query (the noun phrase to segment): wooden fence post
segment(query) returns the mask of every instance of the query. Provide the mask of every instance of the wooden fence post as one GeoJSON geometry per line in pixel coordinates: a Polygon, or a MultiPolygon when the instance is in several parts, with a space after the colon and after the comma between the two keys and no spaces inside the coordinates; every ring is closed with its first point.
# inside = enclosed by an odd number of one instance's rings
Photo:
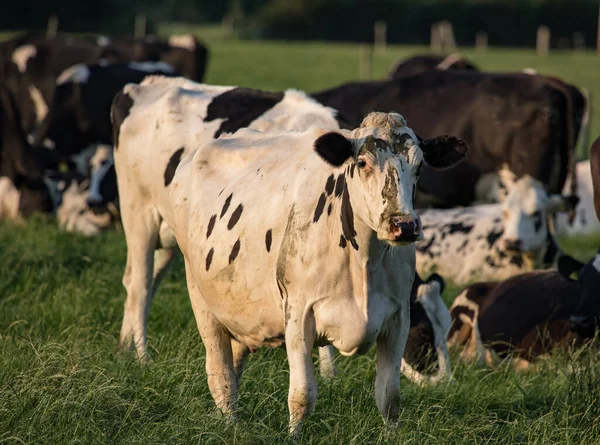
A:
{"type": "Polygon", "coordinates": [[[135,18],[134,31],[134,37],[137,38],[144,38],[146,35],[146,16],[143,14],[137,14],[135,18]]]}
{"type": "Polygon", "coordinates": [[[431,26],[430,49],[434,52],[442,52],[442,44],[440,32],[440,28],[438,23],[433,23],[431,26]]]}
{"type": "Polygon", "coordinates": [[[453,32],[453,26],[449,21],[445,20],[439,23],[439,27],[441,39],[442,49],[447,52],[456,52],[456,44],[453,32]]]}
{"type": "Polygon", "coordinates": [[[52,38],[50,39],[56,38],[58,29],[58,18],[56,14],[54,14],[49,17],[47,25],[47,38],[52,38]]]}
{"type": "Polygon", "coordinates": [[[363,80],[371,80],[372,78],[373,47],[369,44],[361,44],[359,48],[360,62],[360,78],[363,80]]]}
{"type": "Polygon", "coordinates": [[[537,54],[541,56],[547,56],[549,53],[550,42],[550,38],[551,34],[549,28],[546,26],[542,25],[537,28],[536,50],[537,54]]]}
{"type": "Polygon", "coordinates": [[[475,40],[475,45],[476,51],[482,53],[486,53],[488,48],[488,36],[486,32],[484,31],[479,31],[476,33],[475,40]]]}
{"type": "Polygon", "coordinates": [[[382,52],[386,52],[387,38],[387,26],[386,22],[382,21],[377,21],[374,25],[374,46],[376,51],[382,52]]]}

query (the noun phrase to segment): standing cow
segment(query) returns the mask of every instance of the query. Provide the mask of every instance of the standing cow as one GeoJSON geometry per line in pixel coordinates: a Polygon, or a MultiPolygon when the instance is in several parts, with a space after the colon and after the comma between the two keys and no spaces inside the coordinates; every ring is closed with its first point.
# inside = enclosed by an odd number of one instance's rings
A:
{"type": "MultiPolygon", "coordinates": [[[[299,432],[304,419],[314,404],[316,389],[310,351],[315,343],[331,343],[346,355],[367,351],[377,339],[378,351],[377,405],[385,419],[397,420],[400,366],[408,329],[409,296],[414,274],[414,240],[421,236],[420,224],[412,209],[412,195],[418,168],[424,160],[438,167],[446,167],[462,159],[467,149],[462,141],[450,138],[419,141],[399,115],[374,114],[367,118],[361,128],[343,134],[314,128],[303,133],[295,132],[268,134],[247,130],[200,145],[175,168],[184,149],[162,144],[150,153],[147,146],[126,142],[148,136],[149,119],[137,108],[136,89],[126,88],[113,107],[113,121],[118,138],[115,158],[123,224],[129,247],[124,283],[129,293],[125,311],[141,306],[142,310],[124,326],[125,337],[144,330],[143,310],[153,291],[153,255],[156,246],[173,247],[176,240],[186,259],[186,272],[192,305],[207,352],[207,371],[210,390],[219,408],[230,417],[235,417],[237,384],[248,349],[286,344],[291,373],[289,400],[291,432],[299,432]]],[[[214,130],[227,123],[219,118],[214,130]]]]}

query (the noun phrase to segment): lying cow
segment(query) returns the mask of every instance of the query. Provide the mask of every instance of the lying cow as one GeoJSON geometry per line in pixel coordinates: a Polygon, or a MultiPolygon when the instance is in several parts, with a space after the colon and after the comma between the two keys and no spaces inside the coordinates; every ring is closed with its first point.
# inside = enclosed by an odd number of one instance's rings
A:
{"type": "Polygon", "coordinates": [[[416,55],[398,62],[390,72],[389,77],[392,78],[405,77],[423,73],[432,69],[447,70],[463,70],[478,71],[478,68],[471,62],[461,56],[457,52],[449,55],[416,55]]]}
{"type": "MultiPolygon", "coordinates": [[[[122,332],[123,341],[134,340],[139,352],[145,353],[145,311],[170,250],[177,244],[184,253],[190,298],[207,353],[206,365],[209,387],[218,407],[231,418],[235,418],[237,386],[249,348],[286,345],[290,371],[290,432],[298,433],[317,396],[311,353],[313,345],[332,343],[345,355],[366,352],[376,340],[378,344],[377,406],[385,419],[396,422],[398,414],[400,365],[409,328],[409,299],[414,273],[414,241],[421,236],[420,223],[412,209],[412,193],[419,167],[424,161],[437,167],[448,167],[464,158],[467,146],[460,140],[448,137],[420,141],[397,114],[372,114],[353,132],[330,132],[313,127],[305,132],[263,133],[247,129],[203,144],[158,143],[158,134],[148,140],[148,128],[155,128],[146,111],[159,108],[150,100],[143,101],[138,94],[143,87],[130,87],[116,98],[112,113],[116,137],[115,160],[123,221],[128,247],[124,284],[128,291],[126,314],[122,332]],[[165,259],[153,265],[153,252],[160,245],[165,259]],[[157,141],[154,149],[136,141],[157,141]],[[187,148],[188,154],[180,164],[179,159],[187,148]],[[202,147],[193,153],[190,147],[202,147]]],[[[230,121],[208,122],[213,134],[230,121]]],[[[166,115],[176,123],[178,117],[158,112],[162,129],[166,115]]]]}
{"type": "Polygon", "coordinates": [[[594,336],[600,312],[597,295],[600,271],[592,262],[586,266],[571,257],[560,256],[558,263],[560,273],[554,270],[544,270],[517,275],[501,282],[477,283],[469,286],[458,295],[451,307],[452,326],[448,335],[448,343],[451,348],[463,346],[462,358],[477,359],[492,367],[510,355],[514,366],[520,369],[528,367],[533,360],[551,353],[556,347],[580,346],[594,336]],[[584,284],[567,278],[572,272],[579,272],[579,278],[595,285],[595,294],[583,294],[584,284]]]}
{"type": "MultiPolygon", "coordinates": [[[[416,383],[434,383],[451,377],[451,365],[447,347],[446,336],[450,328],[451,323],[449,311],[441,297],[444,287],[444,280],[437,274],[432,275],[424,282],[419,275],[415,274],[410,299],[410,329],[401,366],[402,373],[410,380],[416,383]],[[432,375],[431,371],[435,371],[432,375]]],[[[335,366],[333,362],[333,346],[319,347],[320,372],[323,376],[331,378],[335,373],[335,366]]]]}
{"type": "Polygon", "coordinates": [[[548,225],[548,219],[557,212],[570,210],[574,200],[558,195],[548,195],[540,182],[528,176],[517,179],[510,171],[501,170],[501,204],[487,204],[463,208],[423,210],[419,212],[427,240],[417,243],[417,269],[423,273],[432,270],[452,278],[455,283],[463,284],[478,278],[496,280],[503,279],[513,275],[552,265],[556,259],[559,249],[551,229],[548,225]]]}
{"type": "Polygon", "coordinates": [[[514,73],[486,73],[464,70],[429,70],[418,75],[370,82],[354,82],[313,94],[314,98],[322,104],[335,108],[352,123],[358,122],[367,113],[378,110],[401,111],[419,134],[428,137],[438,134],[451,134],[463,137],[472,147],[468,160],[455,168],[437,173],[425,167],[419,184],[417,202],[419,206],[453,207],[459,205],[469,205],[480,198],[476,195],[477,185],[484,174],[497,171],[505,163],[519,176],[529,175],[542,182],[550,193],[560,193],[568,174],[574,174],[574,150],[577,130],[573,112],[574,104],[568,91],[556,82],[545,77],[514,73]]]}

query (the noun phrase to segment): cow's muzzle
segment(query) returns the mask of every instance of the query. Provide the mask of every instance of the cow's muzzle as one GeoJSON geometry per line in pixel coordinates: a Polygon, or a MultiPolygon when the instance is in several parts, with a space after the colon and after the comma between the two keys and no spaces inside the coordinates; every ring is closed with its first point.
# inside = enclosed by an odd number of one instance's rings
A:
{"type": "Polygon", "coordinates": [[[394,241],[400,243],[408,243],[417,241],[422,239],[422,230],[420,218],[416,217],[400,215],[394,215],[390,217],[390,234],[393,240],[394,241]]]}

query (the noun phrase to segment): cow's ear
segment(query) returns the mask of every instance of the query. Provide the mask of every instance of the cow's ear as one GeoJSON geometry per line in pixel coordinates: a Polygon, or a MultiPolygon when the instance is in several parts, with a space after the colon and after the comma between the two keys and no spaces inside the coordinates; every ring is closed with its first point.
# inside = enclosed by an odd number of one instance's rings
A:
{"type": "Polygon", "coordinates": [[[442,294],[445,288],[445,282],[443,278],[438,274],[434,273],[427,279],[427,283],[436,282],[439,284],[440,290],[440,294],[442,294]]]}
{"type": "Polygon", "coordinates": [[[441,136],[431,139],[423,139],[417,136],[426,163],[433,168],[438,169],[443,169],[451,167],[461,162],[466,158],[468,151],[468,144],[463,139],[452,136],[441,136]]]}
{"type": "Polygon", "coordinates": [[[559,212],[572,212],[576,207],[579,201],[578,197],[573,195],[569,196],[555,194],[549,196],[549,199],[547,207],[547,213],[552,214],[559,212]]]}
{"type": "Polygon", "coordinates": [[[315,140],[314,145],[315,150],[321,158],[330,164],[337,167],[341,166],[345,161],[354,155],[352,143],[338,132],[330,132],[321,136],[315,140]]]}
{"type": "Polygon", "coordinates": [[[560,275],[569,280],[574,281],[570,276],[574,273],[579,273],[584,264],[578,260],[568,255],[561,255],[558,259],[557,263],[557,267],[560,275]]]}

